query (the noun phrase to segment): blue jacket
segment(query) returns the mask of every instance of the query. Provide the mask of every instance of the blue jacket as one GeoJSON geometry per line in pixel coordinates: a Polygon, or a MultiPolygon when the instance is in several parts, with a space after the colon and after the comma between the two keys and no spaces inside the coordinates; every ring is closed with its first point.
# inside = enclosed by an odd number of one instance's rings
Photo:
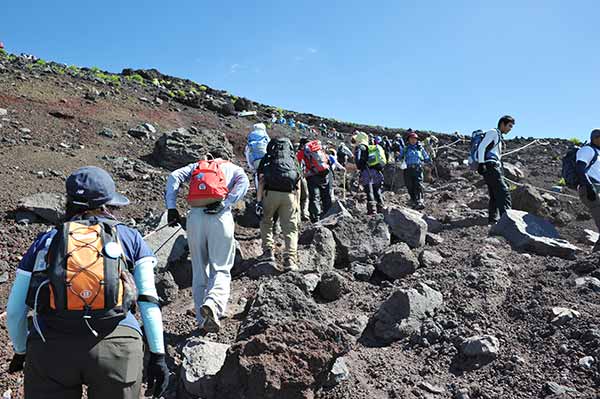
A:
{"type": "Polygon", "coordinates": [[[398,159],[400,160],[404,159],[408,167],[415,166],[419,166],[423,163],[431,163],[431,160],[427,152],[420,143],[413,145],[407,144],[400,152],[398,159]]]}

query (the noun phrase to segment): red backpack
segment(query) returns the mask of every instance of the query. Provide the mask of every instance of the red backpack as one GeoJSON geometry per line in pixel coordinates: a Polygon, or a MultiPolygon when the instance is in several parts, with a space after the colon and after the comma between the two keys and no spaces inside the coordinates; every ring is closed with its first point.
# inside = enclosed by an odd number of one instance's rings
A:
{"type": "Polygon", "coordinates": [[[196,168],[192,174],[190,182],[190,188],[187,200],[190,206],[195,207],[203,207],[216,202],[224,200],[227,197],[228,191],[226,179],[220,165],[228,161],[219,159],[213,160],[203,160],[198,162],[196,168]]]}
{"type": "Polygon", "coordinates": [[[304,152],[306,165],[307,175],[314,175],[321,174],[326,171],[330,168],[329,164],[329,160],[327,155],[322,149],[321,144],[319,140],[314,140],[307,143],[304,148],[304,152]]]}

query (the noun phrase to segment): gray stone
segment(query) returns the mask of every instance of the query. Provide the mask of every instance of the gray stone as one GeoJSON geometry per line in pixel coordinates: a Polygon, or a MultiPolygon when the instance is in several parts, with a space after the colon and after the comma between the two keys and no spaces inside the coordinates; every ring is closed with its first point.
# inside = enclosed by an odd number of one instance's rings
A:
{"type": "Polygon", "coordinates": [[[352,216],[346,208],[341,200],[337,199],[332,202],[332,205],[328,212],[324,215],[322,220],[318,224],[325,225],[329,224],[329,222],[341,217],[350,217],[352,216]]]}
{"type": "Polygon", "coordinates": [[[427,392],[434,394],[440,395],[444,393],[445,389],[442,387],[438,386],[425,382],[421,382],[418,384],[419,388],[420,388],[427,392]]]}
{"type": "Polygon", "coordinates": [[[364,221],[350,217],[342,217],[332,229],[338,251],[339,261],[342,266],[346,266],[350,263],[356,261],[365,261],[371,257],[381,253],[386,249],[390,242],[391,238],[388,226],[385,224],[380,214],[364,221]]]}
{"type": "Polygon", "coordinates": [[[157,130],[152,124],[148,123],[144,123],[144,124],[140,126],[143,126],[149,133],[154,134],[158,131],[157,130]]]}
{"type": "Polygon", "coordinates": [[[276,276],[282,273],[284,270],[280,269],[276,262],[272,261],[263,261],[250,266],[246,272],[247,276],[253,279],[258,279],[262,277],[267,277],[276,276]]]}
{"type": "Polygon", "coordinates": [[[303,272],[314,271],[322,273],[334,269],[336,254],[336,244],[333,233],[327,228],[318,226],[310,230],[305,233],[308,237],[310,244],[302,247],[298,250],[298,265],[303,272]]]}
{"type": "Polygon", "coordinates": [[[420,253],[419,258],[420,265],[425,268],[439,266],[443,262],[443,258],[439,253],[431,251],[425,250],[420,253]]]}
{"type": "Polygon", "coordinates": [[[319,293],[325,300],[329,301],[333,301],[339,299],[347,290],[346,283],[343,277],[339,273],[332,271],[330,271],[323,274],[318,287],[319,293]]]}
{"type": "Polygon", "coordinates": [[[355,337],[360,337],[367,326],[369,321],[368,317],[364,315],[359,315],[357,316],[350,317],[344,320],[337,323],[338,326],[343,330],[355,337]]]}
{"type": "Polygon", "coordinates": [[[579,240],[582,243],[590,245],[594,245],[598,240],[600,236],[598,233],[592,230],[588,229],[584,229],[582,234],[579,240]]]}
{"type": "Polygon", "coordinates": [[[422,218],[422,214],[416,211],[406,208],[399,208],[389,207],[384,213],[385,222],[390,226],[390,232],[401,241],[406,243],[412,248],[418,248],[425,245],[425,238],[428,230],[427,223],[422,218]]]}
{"type": "Polygon", "coordinates": [[[580,312],[576,311],[572,309],[560,307],[554,307],[551,309],[552,315],[551,323],[558,326],[564,325],[568,323],[575,318],[580,317],[580,312]]]}
{"type": "Polygon", "coordinates": [[[595,277],[586,276],[584,277],[580,277],[575,279],[574,282],[576,288],[589,288],[593,291],[596,292],[600,292],[600,279],[599,279],[595,277]]]}
{"type": "Polygon", "coordinates": [[[9,273],[5,271],[6,272],[0,272],[0,284],[2,284],[8,282],[9,278],[9,273]]]}
{"type": "Polygon", "coordinates": [[[111,129],[107,128],[103,128],[98,134],[105,137],[109,138],[113,138],[116,136],[114,132],[111,129]]]}
{"type": "Polygon", "coordinates": [[[349,270],[357,281],[369,281],[375,269],[374,265],[366,264],[358,262],[354,262],[350,264],[349,270]]]}
{"type": "Polygon", "coordinates": [[[525,177],[525,175],[524,171],[515,165],[507,162],[502,163],[505,175],[508,179],[515,181],[519,181],[525,177]]]}
{"type": "Polygon", "coordinates": [[[441,244],[445,241],[444,240],[440,235],[432,233],[427,233],[426,238],[426,244],[432,246],[436,246],[441,244]]]}
{"type": "Polygon", "coordinates": [[[143,125],[139,125],[135,128],[131,128],[128,130],[128,134],[133,137],[139,139],[149,139],[151,135],[151,132],[143,125]]]}
{"type": "Polygon", "coordinates": [[[191,338],[186,343],[182,351],[183,357],[181,378],[185,391],[190,394],[201,398],[212,397],[215,393],[216,381],[215,377],[224,364],[229,345],[208,341],[198,338],[191,338]]]}
{"type": "Polygon", "coordinates": [[[554,382],[546,382],[544,386],[544,389],[548,395],[563,395],[571,393],[577,393],[577,390],[564,386],[554,382]]]}
{"type": "Polygon", "coordinates": [[[484,209],[488,209],[489,201],[488,197],[480,196],[470,201],[467,205],[472,209],[478,209],[480,210],[484,209]]]}
{"type": "Polygon", "coordinates": [[[325,318],[315,303],[302,289],[292,282],[285,280],[286,275],[272,279],[266,281],[260,285],[252,301],[247,316],[242,322],[239,329],[237,340],[243,340],[263,332],[270,326],[274,326],[282,324],[292,324],[298,320],[311,320],[320,323],[325,322],[325,318]]]}
{"type": "Polygon", "coordinates": [[[545,201],[537,189],[530,185],[523,185],[511,192],[512,206],[513,209],[519,210],[545,217],[549,216],[549,210],[545,201]]]}
{"type": "Polygon", "coordinates": [[[5,116],[9,113],[8,112],[6,109],[2,108],[0,108],[0,116],[5,116]]]}
{"type": "Polygon", "coordinates": [[[389,343],[409,336],[420,331],[422,321],[431,316],[443,303],[443,298],[442,294],[423,283],[420,283],[416,288],[406,289],[400,289],[393,293],[380,307],[371,320],[375,337],[384,342],[389,343]]]}
{"type": "Polygon", "coordinates": [[[428,232],[436,234],[440,233],[443,229],[443,225],[440,221],[433,217],[427,215],[423,215],[422,219],[424,220],[427,225],[428,232]]]}
{"type": "Polygon", "coordinates": [[[187,258],[188,254],[188,247],[186,233],[184,229],[177,225],[161,228],[168,224],[167,215],[166,210],[162,215],[159,222],[154,228],[156,229],[163,228],[154,234],[148,236],[145,240],[149,247],[155,254],[158,260],[157,267],[159,269],[166,267],[171,263],[178,262],[187,258]]]}
{"type": "Polygon", "coordinates": [[[318,274],[314,273],[309,273],[307,274],[303,274],[304,283],[306,288],[306,292],[310,293],[314,292],[318,285],[321,280],[321,278],[318,274]]]}
{"type": "Polygon", "coordinates": [[[388,278],[394,280],[399,279],[415,272],[419,265],[419,261],[406,243],[399,243],[390,247],[385,251],[376,267],[376,268],[388,278]]]}
{"type": "Polygon", "coordinates": [[[335,362],[329,374],[326,383],[323,385],[327,388],[331,388],[337,385],[346,380],[350,378],[350,372],[346,364],[344,357],[339,357],[335,362]]]}
{"type": "Polygon", "coordinates": [[[64,219],[64,215],[66,203],[66,199],[63,193],[53,193],[41,192],[21,199],[18,204],[18,208],[33,212],[34,213],[46,221],[53,224],[58,224],[64,219]]]}
{"type": "Polygon", "coordinates": [[[222,132],[215,130],[202,129],[201,134],[193,134],[185,129],[181,128],[162,135],[155,144],[153,155],[154,159],[162,166],[168,169],[173,170],[198,161],[207,153],[222,150],[231,156],[233,153],[233,148],[222,132]]]}
{"type": "Polygon", "coordinates": [[[590,370],[595,362],[595,361],[594,357],[590,356],[586,356],[582,358],[581,358],[578,363],[580,367],[590,370]]]}
{"type": "Polygon", "coordinates": [[[545,220],[532,214],[516,210],[508,210],[495,225],[491,228],[490,233],[494,235],[499,235],[505,237],[516,249],[531,252],[545,256],[555,256],[568,259],[572,259],[580,249],[565,240],[560,239],[558,233],[552,224],[545,220]]]}
{"type": "Polygon", "coordinates": [[[494,336],[490,335],[484,335],[480,336],[475,336],[468,338],[463,342],[461,350],[464,355],[470,357],[495,357],[498,355],[500,347],[500,343],[498,339],[494,336]]]}
{"type": "Polygon", "coordinates": [[[155,284],[157,292],[160,298],[161,304],[166,305],[171,303],[176,300],[179,292],[179,288],[174,279],[173,275],[168,271],[161,273],[156,273],[155,278],[155,284]]]}

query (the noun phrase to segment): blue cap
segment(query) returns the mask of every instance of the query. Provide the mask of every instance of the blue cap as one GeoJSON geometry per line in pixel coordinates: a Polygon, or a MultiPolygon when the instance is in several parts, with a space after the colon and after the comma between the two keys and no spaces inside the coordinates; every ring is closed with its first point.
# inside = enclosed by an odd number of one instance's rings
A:
{"type": "Polygon", "coordinates": [[[78,169],[69,176],[66,181],[66,190],[68,195],[75,204],[84,205],[92,209],[97,208],[103,205],[116,206],[127,206],[130,202],[126,197],[116,192],[115,184],[110,174],[103,169],[93,166],[87,166],[78,169]]]}

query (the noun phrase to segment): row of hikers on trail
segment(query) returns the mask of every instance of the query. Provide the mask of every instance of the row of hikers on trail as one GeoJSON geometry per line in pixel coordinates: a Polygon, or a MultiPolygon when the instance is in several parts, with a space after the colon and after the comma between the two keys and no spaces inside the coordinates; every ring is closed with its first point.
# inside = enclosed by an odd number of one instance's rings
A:
{"type": "MultiPolygon", "coordinates": [[[[154,279],[157,259],[138,231],[119,222],[113,215],[114,209],[128,205],[129,201],[117,192],[114,181],[106,171],[96,167],[82,167],[65,179],[67,200],[65,222],[38,236],[19,263],[7,304],[7,326],[14,353],[8,369],[10,373],[24,370],[25,399],[81,398],[83,384],[90,398],[139,398],[144,365],[144,340],[149,351],[145,375],[155,398],[166,393],[170,377],[165,348],[162,317],[154,279]],[[143,332],[134,314],[140,312],[144,327],[143,332]],[[27,316],[33,310],[30,324],[27,316]]],[[[172,172],[167,180],[165,198],[169,225],[185,225],[192,262],[194,311],[200,334],[219,332],[229,299],[235,251],[233,207],[246,196],[250,181],[244,170],[229,160],[231,154],[221,150],[212,152],[213,159],[203,159],[172,172]],[[177,211],[177,195],[184,182],[189,182],[187,221],[177,211]]],[[[258,187],[256,212],[260,219],[263,257],[274,259],[274,220],[278,219],[284,238],[284,266],[286,270],[297,270],[298,231],[302,215],[302,190],[308,194],[308,215],[314,222],[323,217],[331,204],[332,165],[338,163],[342,168],[352,156],[360,173],[360,183],[367,194],[367,213],[383,211],[381,162],[385,157],[385,150],[360,131],[354,138],[354,151],[344,151],[345,157],[339,158],[326,154],[318,142],[302,140],[298,149],[286,138],[268,139],[262,159],[253,159],[252,148],[245,150],[258,187]]],[[[510,196],[502,171],[503,138],[514,126],[514,118],[504,115],[496,128],[473,136],[469,163],[484,177],[490,197],[489,218],[492,223],[510,207],[510,196]]],[[[600,229],[600,201],[596,193],[600,186],[600,163],[596,162],[600,148],[600,128],[591,133],[591,143],[565,157],[563,172],[569,186],[577,186],[583,203],[589,208],[600,229]]],[[[409,134],[400,159],[407,164],[405,174],[420,184],[422,177],[412,163],[429,159],[419,146],[417,135],[409,134]]],[[[413,200],[419,202],[419,189],[415,188],[413,200]]],[[[264,126],[255,125],[253,132],[265,130],[264,126]]]]}

